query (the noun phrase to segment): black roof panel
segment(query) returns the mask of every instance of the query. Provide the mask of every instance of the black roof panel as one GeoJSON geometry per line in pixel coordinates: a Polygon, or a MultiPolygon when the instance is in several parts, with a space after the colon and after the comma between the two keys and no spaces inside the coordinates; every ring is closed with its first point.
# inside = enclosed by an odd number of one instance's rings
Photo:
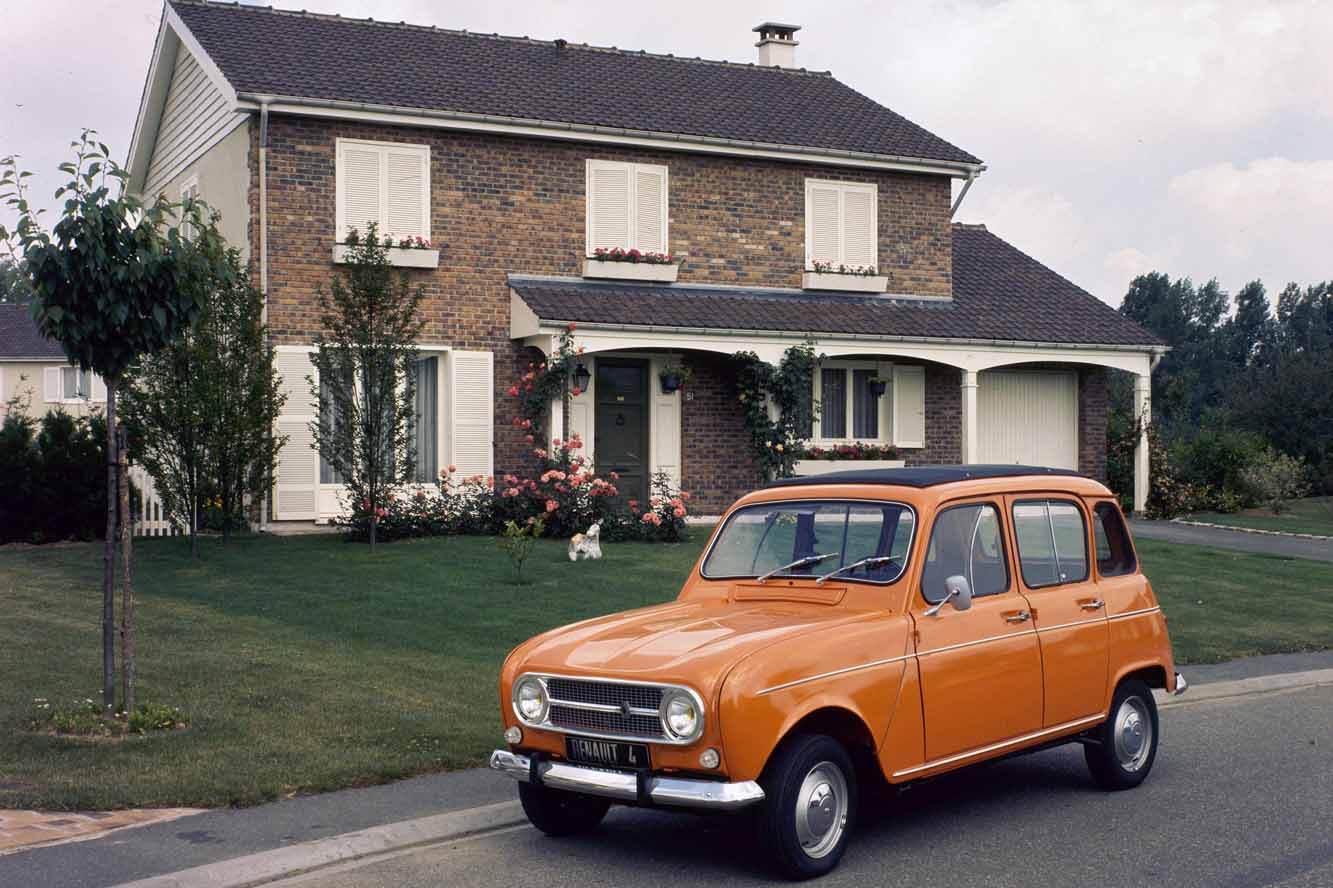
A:
{"type": "Polygon", "coordinates": [[[836,484],[872,484],[922,488],[977,479],[1040,475],[1086,477],[1081,473],[1070,469],[1004,464],[971,464],[910,467],[905,468],[845,470],[817,475],[783,479],[770,482],[766,487],[802,486],[836,484]]]}

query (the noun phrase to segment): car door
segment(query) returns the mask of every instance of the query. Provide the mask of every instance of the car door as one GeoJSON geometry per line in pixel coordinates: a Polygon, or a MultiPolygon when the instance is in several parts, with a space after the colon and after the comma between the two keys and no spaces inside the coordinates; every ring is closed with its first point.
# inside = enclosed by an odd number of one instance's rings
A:
{"type": "Polygon", "coordinates": [[[1104,705],[1109,661],[1107,614],[1105,602],[1091,570],[1089,556],[1089,521],[1083,502],[1074,496],[1042,495],[1008,497],[1023,593],[1031,605],[1043,663],[1044,727],[1063,725],[1100,712],[1104,705]]]}
{"type": "Polygon", "coordinates": [[[1027,603],[1012,578],[1002,520],[1002,503],[999,498],[953,502],[935,514],[922,561],[920,580],[912,598],[921,679],[927,764],[1041,729],[1042,683],[1040,654],[1027,603]],[[945,597],[944,580],[957,574],[967,578],[974,595],[971,608],[961,612],[947,603],[932,615],[927,612],[945,597]]]}

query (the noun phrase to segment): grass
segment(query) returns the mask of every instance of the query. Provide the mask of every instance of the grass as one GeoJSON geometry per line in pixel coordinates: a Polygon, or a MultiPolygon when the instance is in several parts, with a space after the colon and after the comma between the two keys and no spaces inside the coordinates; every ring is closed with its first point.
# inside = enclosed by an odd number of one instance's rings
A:
{"type": "Polygon", "coordinates": [[[1276,516],[1266,509],[1250,509],[1228,514],[1210,512],[1187,515],[1187,519],[1238,527],[1320,535],[1333,537],[1333,496],[1303,498],[1290,503],[1288,510],[1276,516]]]}
{"type": "MultiPolygon", "coordinates": [[[[607,544],[602,562],[568,563],[562,543],[540,541],[525,570],[529,584],[514,585],[507,560],[490,539],[464,538],[400,542],[371,551],[332,537],[240,538],[227,547],[205,540],[203,562],[190,564],[185,541],[150,539],[137,544],[141,700],[182,707],[190,727],[109,743],[24,731],[37,696],[59,704],[98,695],[99,552],[90,544],[0,551],[0,808],[101,809],[129,806],[242,804],[478,764],[499,739],[496,675],[507,651],[536,632],[581,618],[671,599],[706,539],[698,528],[692,541],[682,545],[607,544]]],[[[1180,661],[1201,662],[1251,654],[1333,648],[1333,565],[1141,541],[1139,551],[1167,612],[1180,661]]]]}

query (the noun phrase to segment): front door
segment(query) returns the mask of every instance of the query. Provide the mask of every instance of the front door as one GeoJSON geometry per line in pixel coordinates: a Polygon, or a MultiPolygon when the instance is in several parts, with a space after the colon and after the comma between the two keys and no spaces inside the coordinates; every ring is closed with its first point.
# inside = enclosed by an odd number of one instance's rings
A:
{"type": "Polygon", "coordinates": [[[936,514],[923,561],[920,585],[913,593],[912,615],[917,629],[917,653],[921,677],[927,763],[935,762],[1038,731],[1042,725],[1042,663],[1029,606],[1009,571],[1000,501],[982,500],[951,505],[936,514]],[[934,615],[927,612],[945,597],[945,581],[953,575],[966,578],[974,596],[971,609],[960,612],[947,602],[934,615]]]}
{"type": "Polygon", "coordinates": [[[605,478],[613,471],[620,477],[614,484],[626,499],[637,499],[647,508],[650,469],[649,460],[649,363],[645,360],[598,358],[597,365],[594,434],[595,467],[598,475],[605,478]]]}

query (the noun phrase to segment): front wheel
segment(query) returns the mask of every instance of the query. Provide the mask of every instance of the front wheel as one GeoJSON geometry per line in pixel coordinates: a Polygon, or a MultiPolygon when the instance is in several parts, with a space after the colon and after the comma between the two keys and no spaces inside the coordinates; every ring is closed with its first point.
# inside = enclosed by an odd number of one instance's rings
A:
{"type": "Polygon", "coordinates": [[[1085,758],[1094,779],[1105,790],[1122,790],[1136,787],[1146,779],[1154,763],[1159,735],[1158,713],[1151,690],[1141,681],[1132,679],[1121,683],[1114,695],[1108,719],[1093,732],[1090,743],[1084,745],[1085,758]]]}
{"type": "Polygon", "coordinates": [[[760,782],[765,792],[765,800],[756,815],[758,853],[768,856],[779,873],[790,879],[806,879],[824,875],[836,867],[845,851],[856,808],[856,781],[852,761],[843,746],[832,738],[822,735],[799,735],[785,740],[766,768],[760,782]]]}
{"type": "Polygon", "coordinates": [[[596,828],[609,810],[610,801],[528,783],[520,783],[518,787],[521,804],[532,825],[548,835],[556,837],[574,835],[589,832],[596,828]]]}

